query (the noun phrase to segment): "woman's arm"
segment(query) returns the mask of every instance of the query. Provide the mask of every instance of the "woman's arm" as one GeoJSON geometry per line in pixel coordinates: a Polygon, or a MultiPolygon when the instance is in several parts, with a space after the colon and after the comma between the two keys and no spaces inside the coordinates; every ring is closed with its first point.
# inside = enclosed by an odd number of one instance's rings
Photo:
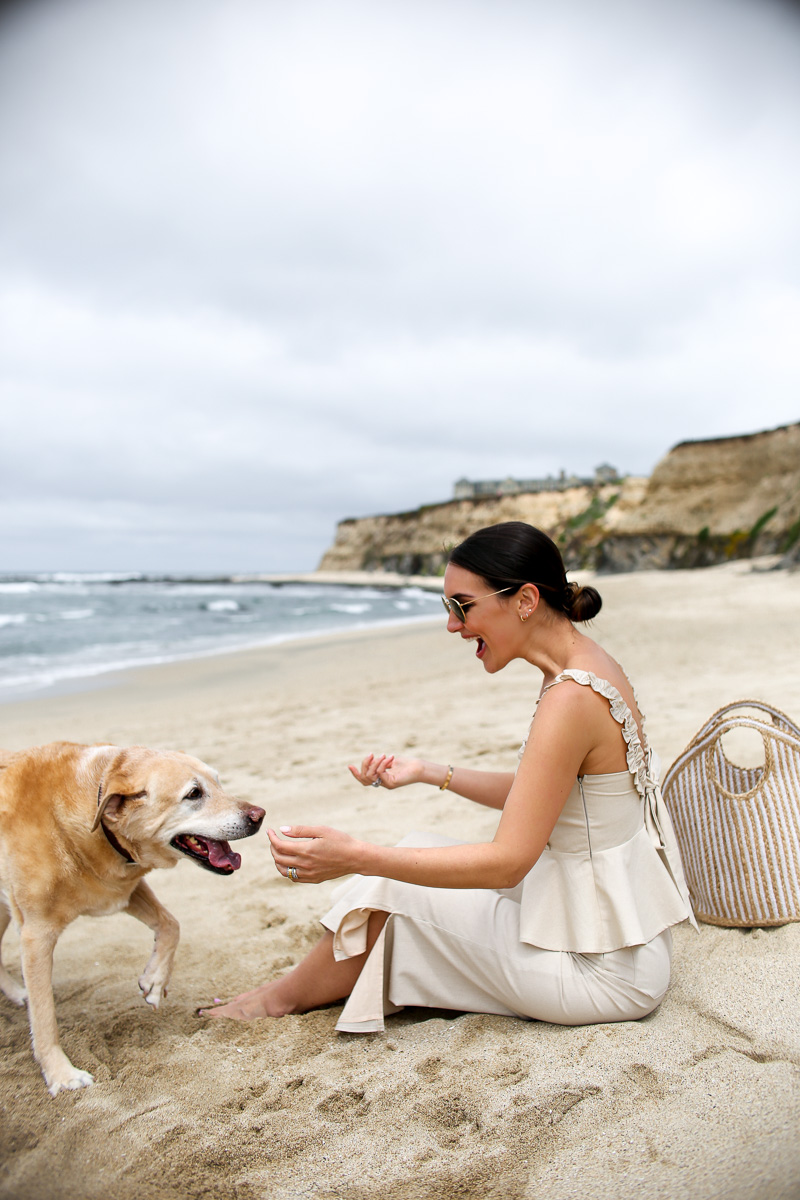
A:
{"type": "MultiPolygon", "coordinates": [[[[420,759],[404,759],[394,755],[376,755],[370,754],[363,760],[360,768],[350,764],[349,769],[354,778],[366,786],[372,785],[376,779],[386,788],[390,790],[418,782],[441,788],[448,778],[449,766],[420,759]]],[[[492,772],[455,767],[446,789],[480,804],[494,809],[502,809],[514,780],[513,772],[492,772]]]]}
{"type": "Polygon", "coordinates": [[[376,846],[327,827],[282,827],[280,834],[269,831],[273,856],[280,872],[285,875],[294,867],[298,882],[318,882],[351,873],[392,878],[405,882],[445,888],[509,888],[520,882],[535,863],[544,848],[587,754],[596,745],[597,723],[589,689],[562,687],[551,692],[539,708],[520,766],[509,793],[494,840],[488,843],[426,848],[376,846]]]}

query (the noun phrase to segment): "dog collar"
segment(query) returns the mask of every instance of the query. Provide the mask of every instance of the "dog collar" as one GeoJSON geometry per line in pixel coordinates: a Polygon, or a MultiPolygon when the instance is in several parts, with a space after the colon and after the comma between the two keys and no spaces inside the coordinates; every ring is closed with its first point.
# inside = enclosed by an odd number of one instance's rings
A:
{"type": "MultiPolygon", "coordinates": [[[[101,818],[100,827],[106,839],[115,851],[119,854],[131,865],[138,865],[130,853],[123,847],[115,836],[103,823],[101,818]]],[[[100,805],[102,790],[102,782],[98,790],[98,808],[100,805]]]]}

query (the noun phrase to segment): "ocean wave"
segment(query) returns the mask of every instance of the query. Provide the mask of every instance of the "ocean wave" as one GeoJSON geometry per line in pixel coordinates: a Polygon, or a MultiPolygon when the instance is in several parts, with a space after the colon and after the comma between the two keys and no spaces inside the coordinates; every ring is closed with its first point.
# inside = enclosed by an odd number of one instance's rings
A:
{"type": "Polygon", "coordinates": [[[0,582],[0,594],[27,594],[40,590],[40,584],[32,581],[7,581],[5,582],[0,582]]]}
{"type": "MultiPolygon", "coordinates": [[[[117,672],[259,649],[274,645],[334,635],[342,631],[327,627],[287,632],[255,637],[242,636],[213,644],[187,644],[179,650],[175,648],[156,650],[138,645],[131,651],[131,647],[113,647],[117,654],[92,662],[83,657],[79,661],[35,660],[29,659],[26,664],[19,663],[16,670],[0,677],[0,704],[15,697],[29,695],[54,686],[117,672]],[[120,654],[120,650],[127,650],[128,654],[120,654]]],[[[429,614],[420,614],[410,617],[406,616],[369,622],[355,622],[348,630],[355,631],[395,627],[430,622],[435,619],[429,614]]],[[[94,647],[95,650],[112,648],[94,647]]]]}
{"type": "Polygon", "coordinates": [[[435,606],[434,598],[412,590],[297,585],[290,588],[249,584],[202,583],[196,588],[159,580],[127,583],[87,582],[85,575],[62,573],[63,582],[49,581],[30,585],[17,578],[4,580],[18,596],[0,597],[0,605],[6,609],[0,618],[3,653],[0,657],[0,704],[23,693],[34,694],[55,685],[66,691],[78,685],[70,681],[136,667],[236,651],[291,640],[427,619],[435,606]]]}

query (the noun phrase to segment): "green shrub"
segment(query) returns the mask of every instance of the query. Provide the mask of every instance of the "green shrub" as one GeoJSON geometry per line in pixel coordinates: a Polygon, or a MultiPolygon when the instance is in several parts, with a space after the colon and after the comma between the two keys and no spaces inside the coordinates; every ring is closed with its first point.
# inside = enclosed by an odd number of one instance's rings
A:
{"type": "Polygon", "coordinates": [[[777,506],[774,506],[759,517],[753,526],[749,534],[749,538],[754,541],[761,532],[764,527],[772,518],[777,512],[777,506]]]}
{"type": "Polygon", "coordinates": [[[791,549],[800,538],[800,519],[790,527],[780,548],[784,553],[791,549]]]}

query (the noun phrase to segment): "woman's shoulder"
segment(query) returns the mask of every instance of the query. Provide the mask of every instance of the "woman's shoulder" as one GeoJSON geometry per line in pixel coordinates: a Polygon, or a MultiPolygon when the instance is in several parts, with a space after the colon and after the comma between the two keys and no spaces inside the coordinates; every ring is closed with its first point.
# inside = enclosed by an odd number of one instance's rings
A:
{"type": "Polygon", "coordinates": [[[584,656],[579,660],[574,661],[565,666],[542,687],[541,695],[557,691],[561,693],[602,692],[622,692],[629,684],[627,678],[619,666],[611,661],[584,656]]]}
{"type": "Polygon", "coordinates": [[[587,712],[600,708],[607,710],[610,702],[619,697],[619,691],[611,682],[586,668],[566,668],[544,685],[537,703],[537,714],[547,712],[568,717],[587,712]]]}
{"type": "Polygon", "coordinates": [[[637,716],[641,716],[633,685],[623,668],[606,652],[598,654],[585,654],[572,660],[560,670],[558,674],[543,686],[540,698],[556,692],[590,693],[605,698],[610,704],[621,698],[625,705],[637,716]]]}
{"type": "Polygon", "coordinates": [[[567,697],[572,695],[573,712],[582,705],[579,696],[584,695],[583,705],[585,709],[603,707],[608,710],[617,722],[622,723],[632,718],[642,743],[646,744],[644,716],[639,706],[633,686],[623,668],[606,653],[601,656],[585,656],[581,666],[570,665],[566,667],[548,684],[543,688],[540,701],[547,697],[553,697],[546,707],[555,706],[557,696],[562,695],[558,708],[564,712],[567,707],[567,697]]]}

